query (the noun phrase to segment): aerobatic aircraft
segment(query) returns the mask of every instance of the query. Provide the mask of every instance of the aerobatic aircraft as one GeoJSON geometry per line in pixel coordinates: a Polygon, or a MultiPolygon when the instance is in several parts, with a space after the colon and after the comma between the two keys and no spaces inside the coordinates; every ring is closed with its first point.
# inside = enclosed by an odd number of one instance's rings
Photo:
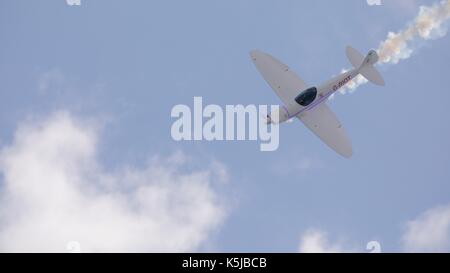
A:
{"type": "Polygon", "coordinates": [[[344,86],[360,74],[369,81],[377,85],[385,85],[383,78],[373,65],[378,61],[377,51],[371,50],[365,57],[355,49],[349,46],[346,49],[346,54],[350,62],[354,68],[333,78],[318,86],[309,86],[294,72],[286,65],[282,63],[270,55],[257,50],[250,51],[250,54],[253,61],[259,71],[267,82],[277,94],[284,104],[279,107],[278,113],[270,113],[267,117],[267,123],[279,124],[296,117],[302,121],[309,129],[331,148],[341,155],[348,158],[353,154],[351,142],[346,133],[342,125],[326,103],[327,99],[335,92],[344,86]]]}

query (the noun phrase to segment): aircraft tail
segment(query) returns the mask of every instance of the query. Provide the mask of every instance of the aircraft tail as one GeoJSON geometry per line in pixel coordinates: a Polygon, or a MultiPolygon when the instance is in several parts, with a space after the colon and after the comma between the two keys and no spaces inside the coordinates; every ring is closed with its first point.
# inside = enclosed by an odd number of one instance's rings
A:
{"type": "Polygon", "coordinates": [[[377,85],[386,85],[382,77],[378,71],[373,65],[379,60],[378,54],[373,50],[369,51],[366,57],[365,57],[355,49],[349,46],[346,49],[346,53],[348,58],[350,62],[355,68],[359,69],[359,73],[371,82],[377,85]]]}

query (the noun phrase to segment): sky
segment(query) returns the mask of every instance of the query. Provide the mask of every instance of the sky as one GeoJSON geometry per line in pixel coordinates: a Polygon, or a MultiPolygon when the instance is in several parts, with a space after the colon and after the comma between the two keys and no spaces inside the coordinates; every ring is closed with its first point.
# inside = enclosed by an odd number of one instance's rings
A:
{"type": "Polygon", "coordinates": [[[410,39],[408,54],[398,62],[386,62],[378,67],[387,84],[381,88],[369,83],[336,95],[328,103],[344,125],[352,141],[354,154],[349,160],[334,153],[297,120],[280,126],[280,147],[275,152],[260,152],[258,141],[173,141],[170,132],[172,124],[171,109],[177,104],[193,105],[194,96],[202,96],[204,104],[220,105],[279,104],[279,100],[255,68],[249,56],[251,50],[258,49],[269,53],[286,63],[309,84],[318,85],[351,66],[344,53],[348,44],[363,52],[379,48],[390,32],[397,33],[411,25],[423,6],[430,6],[441,1],[395,0],[381,1],[381,5],[369,5],[364,0],[338,1],[201,0],[183,1],[164,1],[82,0],[79,5],[69,5],[63,0],[33,1],[16,0],[0,2],[0,252],[68,252],[75,245],[84,252],[165,252],[190,251],[207,252],[369,252],[366,244],[376,240],[382,252],[450,251],[450,130],[448,100],[450,43],[446,20],[431,38],[410,39]]]}

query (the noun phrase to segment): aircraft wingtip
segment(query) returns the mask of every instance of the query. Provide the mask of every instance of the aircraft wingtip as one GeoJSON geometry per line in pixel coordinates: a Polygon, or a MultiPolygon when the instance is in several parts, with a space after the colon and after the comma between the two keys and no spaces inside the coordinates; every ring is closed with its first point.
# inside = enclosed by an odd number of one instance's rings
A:
{"type": "Polygon", "coordinates": [[[339,150],[339,154],[346,158],[351,158],[353,155],[353,150],[351,146],[350,147],[346,147],[346,148],[340,151],[339,150]]]}

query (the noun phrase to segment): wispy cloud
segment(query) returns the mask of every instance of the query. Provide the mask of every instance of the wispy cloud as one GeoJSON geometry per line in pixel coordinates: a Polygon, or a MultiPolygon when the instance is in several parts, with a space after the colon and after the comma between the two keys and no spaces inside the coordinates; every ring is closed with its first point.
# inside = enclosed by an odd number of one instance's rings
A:
{"type": "Polygon", "coordinates": [[[55,68],[53,68],[47,71],[46,71],[39,76],[38,81],[38,89],[41,94],[46,94],[52,89],[61,89],[66,80],[64,75],[63,74],[60,69],[55,68]]]}
{"type": "Polygon", "coordinates": [[[186,157],[182,152],[167,158],[151,157],[145,167],[123,166],[113,171],[106,171],[96,154],[99,137],[95,125],[78,119],[66,112],[59,112],[44,120],[26,122],[20,126],[11,144],[3,147],[0,154],[0,169],[3,179],[0,189],[0,251],[17,252],[67,251],[66,244],[70,242],[79,242],[82,251],[88,252],[95,251],[193,251],[199,248],[220,225],[225,219],[227,211],[224,201],[220,198],[214,186],[216,180],[222,181],[228,179],[228,174],[224,165],[217,162],[202,169],[185,171],[186,157]]]}
{"type": "Polygon", "coordinates": [[[323,161],[313,156],[300,156],[296,154],[290,154],[280,158],[276,159],[270,166],[270,170],[277,175],[281,175],[285,176],[294,175],[298,176],[299,175],[309,173],[307,172],[318,170],[323,168],[325,164],[323,161]]]}
{"type": "Polygon", "coordinates": [[[80,6],[81,4],[81,0],[66,0],[67,5],[72,6],[80,6]]]}

